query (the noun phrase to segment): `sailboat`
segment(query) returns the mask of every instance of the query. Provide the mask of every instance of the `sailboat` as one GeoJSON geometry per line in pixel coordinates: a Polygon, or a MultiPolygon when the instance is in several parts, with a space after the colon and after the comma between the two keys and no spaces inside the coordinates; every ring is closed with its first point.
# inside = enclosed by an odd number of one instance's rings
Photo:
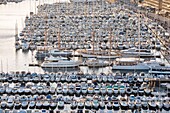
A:
{"type": "Polygon", "coordinates": [[[15,49],[18,50],[22,47],[21,46],[19,42],[18,31],[18,27],[16,22],[15,29],[15,49]]]}
{"type": "Polygon", "coordinates": [[[102,59],[114,59],[119,57],[122,56],[115,51],[112,51],[112,32],[111,34],[112,30],[111,28],[110,30],[110,35],[109,40],[109,44],[110,48],[109,46],[109,51],[106,51],[106,53],[101,55],[98,55],[97,58],[102,59]]]}
{"type": "Polygon", "coordinates": [[[92,35],[92,49],[82,50],[81,53],[82,57],[88,58],[92,58],[107,59],[114,59],[120,57],[119,53],[118,55],[116,51],[115,52],[111,51],[112,47],[112,42],[111,44],[112,38],[111,33],[110,35],[110,42],[109,40],[110,44],[109,51],[101,50],[98,46],[98,44],[95,44],[95,33],[93,30],[92,35]]]}
{"type": "Polygon", "coordinates": [[[61,50],[60,37],[60,31],[58,31],[58,50],[57,48],[53,48],[49,50],[49,54],[55,57],[59,56],[66,57],[70,57],[72,55],[72,51],[66,50],[61,50]]]}

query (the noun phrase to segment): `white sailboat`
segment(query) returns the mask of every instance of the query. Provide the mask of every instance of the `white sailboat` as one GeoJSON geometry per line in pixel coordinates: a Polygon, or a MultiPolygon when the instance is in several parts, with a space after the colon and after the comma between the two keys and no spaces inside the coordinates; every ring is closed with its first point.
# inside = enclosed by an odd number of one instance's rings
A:
{"type": "Polygon", "coordinates": [[[16,22],[15,29],[15,49],[18,50],[22,47],[21,46],[19,42],[17,41],[19,41],[18,32],[18,27],[16,22]]]}
{"type": "Polygon", "coordinates": [[[24,41],[23,41],[21,45],[22,50],[25,51],[29,50],[29,46],[28,42],[24,41]]]}

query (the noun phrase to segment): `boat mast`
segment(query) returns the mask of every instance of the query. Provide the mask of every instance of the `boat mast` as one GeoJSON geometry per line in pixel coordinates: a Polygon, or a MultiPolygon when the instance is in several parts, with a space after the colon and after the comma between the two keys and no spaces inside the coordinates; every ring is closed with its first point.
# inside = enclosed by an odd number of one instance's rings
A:
{"type": "Polygon", "coordinates": [[[8,58],[7,60],[7,74],[8,72],[8,58]]]}
{"type": "Polygon", "coordinates": [[[140,62],[140,43],[141,45],[140,40],[140,17],[141,15],[139,9],[138,12],[139,10],[138,15],[138,38],[139,46],[138,44],[139,48],[139,55],[138,53],[139,60],[140,62]]]}
{"type": "Polygon", "coordinates": [[[94,27],[94,11],[93,13],[94,4],[93,3],[95,2],[92,2],[92,31],[93,29],[92,33],[93,45],[93,51],[92,49],[93,53],[94,56],[94,43],[95,39],[94,41],[95,36],[94,27]]]}
{"type": "Polygon", "coordinates": [[[3,72],[3,67],[2,58],[1,61],[1,72],[3,72]]]}
{"type": "MultiPolygon", "coordinates": [[[[46,23],[45,32],[45,47],[47,46],[47,18],[48,18],[46,14],[46,18],[45,16],[46,19],[46,23]]],[[[44,48],[44,49],[45,49],[45,48],[44,48]]]]}
{"type": "MultiPolygon", "coordinates": [[[[58,49],[62,48],[61,47],[60,42],[61,39],[60,34],[60,22],[58,25],[58,49]]],[[[60,7],[59,8],[58,6],[59,14],[59,18],[61,14],[60,10],[60,7]]],[[[60,0],[59,1],[59,6],[60,6],[60,0]]]]}
{"type": "Polygon", "coordinates": [[[111,51],[112,45],[111,47],[112,43],[112,28],[110,28],[110,36],[109,40],[110,44],[109,51],[109,57],[111,55],[111,51]]]}
{"type": "Polygon", "coordinates": [[[92,49],[93,53],[94,55],[94,43],[95,39],[94,41],[95,34],[94,36],[94,31],[92,31],[92,35],[93,43],[92,41],[93,51],[92,49]]]}
{"type": "Polygon", "coordinates": [[[15,41],[19,40],[18,39],[18,27],[17,22],[16,20],[15,29],[15,41]]]}
{"type": "Polygon", "coordinates": [[[35,7],[34,11],[35,9],[35,15],[36,13],[36,0],[34,6],[35,4],[34,8],[35,7]]]}

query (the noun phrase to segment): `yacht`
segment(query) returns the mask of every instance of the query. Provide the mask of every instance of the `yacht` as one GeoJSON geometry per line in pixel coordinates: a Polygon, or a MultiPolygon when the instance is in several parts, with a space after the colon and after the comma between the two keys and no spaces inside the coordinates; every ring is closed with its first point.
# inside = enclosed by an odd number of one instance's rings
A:
{"type": "Polygon", "coordinates": [[[48,52],[53,56],[56,57],[57,56],[68,57],[72,55],[72,51],[68,51],[66,50],[62,51],[57,49],[52,49],[48,52]]]}
{"type": "Polygon", "coordinates": [[[92,58],[86,61],[86,65],[89,67],[102,67],[109,66],[111,64],[108,62],[103,60],[99,60],[95,58],[92,58]]]}
{"type": "Polygon", "coordinates": [[[145,49],[138,49],[135,47],[131,48],[130,48],[126,50],[123,50],[121,51],[123,56],[131,56],[129,57],[140,56],[141,58],[145,58],[148,57],[146,58],[151,57],[159,57],[159,53],[158,55],[153,55],[155,54],[151,53],[151,50],[145,49]]]}
{"type": "Polygon", "coordinates": [[[29,44],[27,42],[23,42],[21,45],[22,50],[25,51],[29,50],[29,44]]]}
{"type": "Polygon", "coordinates": [[[115,65],[112,66],[112,70],[124,70],[128,71],[126,70],[131,71],[133,70],[138,71],[149,71],[149,66],[148,66],[143,63],[144,61],[144,59],[136,58],[117,58],[116,61],[115,65]]]}
{"type": "Polygon", "coordinates": [[[30,50],[35,50],[36,48],[36,44],[35,44],[31,42],[29,45],[30,50]]]}
{"type": "Polygon", "coordinates": [[[20,43],[18,42],[16,42],[15,45],[16,50],[19,50],[21,47],[20,43]]]}
{"type": "Polygon", "coordinates": [[[51,57],[46,57],[45,60],[41,65],[42,68],[70,68],[79,67],[80,63],[79,61],[71,60],[69,58],[63,57],[59,57],[49,56],[51,57]]]}

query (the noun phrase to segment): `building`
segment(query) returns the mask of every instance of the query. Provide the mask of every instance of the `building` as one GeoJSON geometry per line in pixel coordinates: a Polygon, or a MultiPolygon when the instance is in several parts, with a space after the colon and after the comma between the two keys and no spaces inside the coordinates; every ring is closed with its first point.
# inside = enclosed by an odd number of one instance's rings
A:
{"type": "Polygon", "coordinates": [[[143,0],[142,4],[146,6],[149,6],[154,8],[159,11],[162,11],[170,13],[170,0],[143,0]]]}

